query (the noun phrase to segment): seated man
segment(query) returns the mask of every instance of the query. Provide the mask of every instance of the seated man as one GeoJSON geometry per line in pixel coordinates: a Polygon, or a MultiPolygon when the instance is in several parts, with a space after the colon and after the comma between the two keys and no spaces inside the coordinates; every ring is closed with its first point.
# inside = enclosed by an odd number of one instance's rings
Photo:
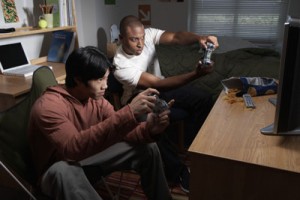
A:
{"type": "Polygon", "coordinates": [[[85,47],[73,51],[66,62],[66,84],[50,87],[46,91],[35,103],[31,111],[28,134],[35,166],[38,173],[39,180],[38,184],[44,194],[58,200],[74,200],[78,199],[97,200],[102,199],[92,186],[96,182],[102,177],[114,171],[132,169],[141,175],[141,184],[148,199],[157,200],[171,199],[171,197],[163,169],[160,153],[154,140],[169,124],[168,109],[159,114],[155,114],[151,112],[154,106],[155,98],[149,94],[158,94],[157,90],[151,88],[138,95],[131,103],[116,112],[113,107],[103,96],[106,90],[110,64],[105,55],[94,47],[85,47]],[[145,114],[149,116],[146,122],[139,123],[136,119],[145,114]]]}
{"type": "MultiPolygon", "coordinates": [[[[114,74],[117,80],[123,84],[124,91],[121,101],[124,106],[134,95],[147,88],[154,88],[160,91],[160,97],[167,101],[174,99],[175,102],[173,107],[181,109],[185,111],[189,114],[189,126],[191,131],[186,133],[190,143],[197,133],[208,114],[213,104],[211,95],[205,92],[186,84],[200,77],[212,72],[212,65],[203,67],[201,63],[197,66],[195,66],[195,70],[188,73],[166,78],[162,76],[156,53],[155,45],[161,44],[172,45],[186,45],[198,42],[202,48],[206,48],[207,42],[213,43],[216,49],[218,46],[217,38],[213,36],[201,36],[188,32],[173,32],[165,31],[153,28],[145,28],[140,20],[136,17],[131,15],[123,18],[120,23],[120,40],[121,44],[114,57],[114,64],[116,68],[114,74]]],[[[179,157],[169,150],[172,148],[166,148],[168,143],[167,139],[163,139],[159,144],[160,149],[165,166],[165,170],[168,180],[172,182],[179,181],[181,188],[188,193],[188,183],[187,168],[183,166],[179,161],[179,157]]],[[[182,117],[176,116],[171,111],[171,121],[182,117]]]]}

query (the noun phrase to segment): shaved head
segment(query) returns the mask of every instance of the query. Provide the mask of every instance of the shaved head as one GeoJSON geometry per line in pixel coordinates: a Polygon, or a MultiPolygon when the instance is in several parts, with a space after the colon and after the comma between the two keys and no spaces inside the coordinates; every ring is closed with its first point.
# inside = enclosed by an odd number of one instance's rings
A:
{"type": "Polygon", "coordinates": [[[135,16],[131,15],[129,15],[125,17],[121,20],[120,25],[120,34],[123,36],[125,36],[127,32],[127,27],[143,27],[143,25],[141,21],[135,16]]]}

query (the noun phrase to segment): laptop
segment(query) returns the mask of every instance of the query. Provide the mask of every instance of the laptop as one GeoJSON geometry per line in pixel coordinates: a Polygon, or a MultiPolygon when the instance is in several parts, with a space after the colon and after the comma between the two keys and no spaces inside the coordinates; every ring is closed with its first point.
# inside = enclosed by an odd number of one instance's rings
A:
{"type": "Polygon", "coordinates": [[[10,44],[0,45],[0,72],[4,75],[8,75],[26,77],[31,76],[35,70],[42,66],[38,65],[32,65],[28,59],[25,53],[21,43],[14,43],[10,44]]]}

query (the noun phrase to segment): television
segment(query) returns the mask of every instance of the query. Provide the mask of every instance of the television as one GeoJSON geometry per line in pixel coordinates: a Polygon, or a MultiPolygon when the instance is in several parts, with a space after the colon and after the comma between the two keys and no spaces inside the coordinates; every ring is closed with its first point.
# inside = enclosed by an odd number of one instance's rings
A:
{"type": "Polygon", "coordinates": [[[276,106],[275,116],[274,123],[266,127],[261,129],[261,133],[267,135],[300,135],[300,19],[288,17],[288,19],[284,25],[283,44],[282,48],[280,61],[279,82],[277,93],[276,106]]]}

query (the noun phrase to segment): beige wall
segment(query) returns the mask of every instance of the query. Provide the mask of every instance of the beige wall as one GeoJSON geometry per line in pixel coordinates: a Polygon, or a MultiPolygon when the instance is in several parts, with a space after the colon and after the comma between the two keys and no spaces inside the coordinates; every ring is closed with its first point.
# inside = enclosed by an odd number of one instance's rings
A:
{"type": "Polygon", "coordinates": [[[138,15],[138,4],[146,4],[151,6],[151,21],[152,25],[158,28],[174,31],[183,30],[187,30],[187,20],[188,0],[179,3],[175,2],[160,2],[157,0],[116,0],[116,5],[105,5],[103,0],[87,0],[83,1],[79,0],[76,0],[76,2],[78,13],[77,17],[79,26],[79,40],[81,46],[92,45],[96,45],[102,49],[105,48],[106,41],[110,41],[110,27],[113,23],[119,25],[120,19],[126,15],[132,14],[134,15],[138,15]]]}

